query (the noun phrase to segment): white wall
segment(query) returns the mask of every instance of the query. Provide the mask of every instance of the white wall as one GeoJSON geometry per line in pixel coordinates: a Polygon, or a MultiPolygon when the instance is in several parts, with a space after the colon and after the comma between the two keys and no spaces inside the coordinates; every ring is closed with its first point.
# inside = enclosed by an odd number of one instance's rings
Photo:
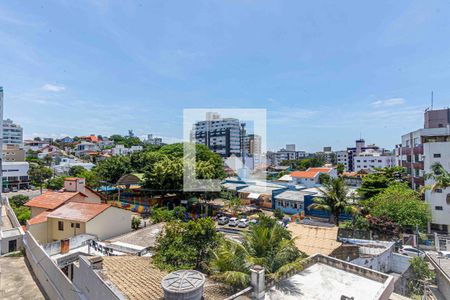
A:
{"type": "MultiPolygon", "coordinates": [[[[450,204],[447,204],[447,195],[450,194],[450,188],[446,188],[440,193],[436,192],[426,191],[425,196],[425,200],[429,203],[432,214],[432,223],[439,224],[444,224],[448,225],[450,230],[450,204]],[[442,207],[442,210],[437,210],[436,206],[442,207]]],[[[437,142],[435,143],[428,143],[424,144],[424,169],[425,173],[430,173],[432,165],[437,162],[442,164],[443,167],[448,171],[450,171],[450,142],[437,142]],[[434,155],[436,154],[440,154],[441,158],[435,158],[434,155]]],[[[432,185],[434,182],[431,178],[425,181],[425,185],[432,185]]]]}
{"type": "Polygon", "coordinates": [[[99,240],[103,240],[117,236],[131,231],[131,211],[126,210],[114,207],[110,207],[93,219],[86,223],[86,233],[91,234],[98,236],[99,240]]]}
{"type": "Polygon", "coordinates": [[[367,169],[374,170],[374,168],[382,168],[395,166],[396,162],[395,163],[396,159],[395,156],[354,156],[354,171],[357,172],[361,170],[362,169],[367,169]]]}

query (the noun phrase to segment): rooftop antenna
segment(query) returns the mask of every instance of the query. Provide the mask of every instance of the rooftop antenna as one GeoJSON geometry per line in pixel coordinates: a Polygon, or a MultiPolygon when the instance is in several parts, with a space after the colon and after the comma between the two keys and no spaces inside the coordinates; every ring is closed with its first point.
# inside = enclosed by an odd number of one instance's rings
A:
{"type": "Polygon", "coordinates": [[[433,110],[434,95],[434,93],[432,90],[431,95],[431,110],[433,110]]]}

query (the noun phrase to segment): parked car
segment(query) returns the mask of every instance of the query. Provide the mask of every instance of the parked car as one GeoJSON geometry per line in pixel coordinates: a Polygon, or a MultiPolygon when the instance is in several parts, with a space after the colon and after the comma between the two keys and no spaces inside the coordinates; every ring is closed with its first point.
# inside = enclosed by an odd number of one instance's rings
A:
{"type": "Polygon", "coordinates": [[[425,258],[425,252],[422,251],[415,248],[411,246],[403,246],[403,247],[399,249],[399,253],[404,255],[412,257],[419,256],[423,258],[424,256],[425,258]]]}
{"type": "Polygon", "coordinates": [[[227,217],[223,216],[218,219],[218,224],[221,225],[226,225],[228,223],[230,219],[227,217]]]}
{"type": "Polygon", "coordinates": [[[248,227],[249,224],[249,220],[244,218],[242,219],[240,219],[238,224],[238,228],[239,227],[243,228],[248,227]]]}
{"type": "Polygon", "coordinates": [[[228,225],[232,227],[234,227],[238,225],[238,219],[234,217],[233,217],[229,219],[229,221],[228,225]]]}
{"type": "Polygon", "coordinates": [[[450,251],[439,251],[438,254],[439,257],[447,259],[450,259],[450,251]]]}
{"type": "Polygon", "coordinates": [[[250,222],[252,224],[256,224],[254,225],[258,224],[258,220],[256,219],[251,219],[250,222]]]}

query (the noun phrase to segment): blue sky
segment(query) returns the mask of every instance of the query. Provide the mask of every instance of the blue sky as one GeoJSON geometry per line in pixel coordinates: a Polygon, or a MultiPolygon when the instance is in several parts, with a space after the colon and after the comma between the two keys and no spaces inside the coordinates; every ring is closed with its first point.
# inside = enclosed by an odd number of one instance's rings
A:
{"type": "Polygon", "coordinates": [[[266,108],[268,113],[268,149],[275,149],[294,142],[298,149],[316,151],[329,144],[336,150],[352,145],[361,134],[368,142],[391,148],[400,141],[400,135],[422,126],[422,112],[430,103],[430,92],[435,91],[435,107],[449,106],[450,100],[450,5],[447,1],[310,1],[214,0],[196,1],[5,1],[0,4],[0,84],[5,90],[4,116],[21,123],[27,136],[52,136],[125,133],[132,128],[137,135],[153,133],[173,141],[182,137],[182,113],[184,108],[266,108]]]}

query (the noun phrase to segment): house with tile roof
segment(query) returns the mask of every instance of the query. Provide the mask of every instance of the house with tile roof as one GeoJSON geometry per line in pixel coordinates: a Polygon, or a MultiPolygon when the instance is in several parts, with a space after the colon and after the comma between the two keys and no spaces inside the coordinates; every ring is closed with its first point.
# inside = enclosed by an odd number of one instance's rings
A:
{"type": "Polygon", "coordinates": [[[131,231],[131,212],[114,207],[108,204],[100,203],[72,202],[68,202],[52,211],[44,211],[27,222],[27,230],[31,232],[37,241],[42,244],[71,238],[81,234],[89,234],[95,236],[100,240],[111,238],[131,231]]]}
{"type": "Polygon", "coordinates": [[[320,180],[319,179],[321,174],[327,174],[333,178],[337,178],[337,171],[335,168],[321,167],[318,167],[314,168],[310,168],[305,171],[295,171],[289,174],[292,177],[296,184],[304,185],[305,187],[309,188],[314,187],[320,184],[320,180]]]}

